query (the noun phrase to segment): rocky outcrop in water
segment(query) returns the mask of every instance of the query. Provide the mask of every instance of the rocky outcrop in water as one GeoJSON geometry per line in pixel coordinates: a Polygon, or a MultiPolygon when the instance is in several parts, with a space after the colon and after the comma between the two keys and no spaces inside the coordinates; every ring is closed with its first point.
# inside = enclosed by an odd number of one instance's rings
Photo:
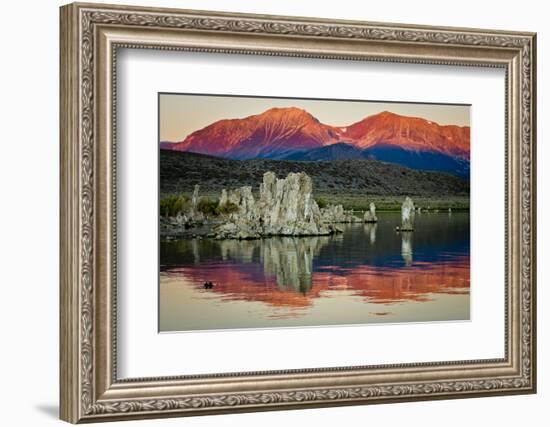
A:
{"type": "Polygon", "coordinates": [[[328,205],[328,206],[320,210],[321,218],[324,223],[332,224],[337,223],[347,223],[362,222],[360,218],[356,217],[351,211],[344,210],[342,205],[328,205]]]}
{"type": "Polygon", "coordinates": [[[200,230],[204,224],[206,219],[204,214],[199,211],[199,203],[200,199],[199,192],[200,188],[199,185],[195,185],[193,193],[188,206],[181,210],[179,210],[175,216],[161,216],[159,220],[159,230],[161,237],[167,238],[180,237],[187,235],[186,230],[192,228],[201,234],[205,234],[205,230],[198,231],[200,230]]]}
{"type": "Polygon", "coordinates": [[[376,207],[374,203],[372,201],[370,204],[369,210],[365,212],[364,217],[364,222],[369,223],[376,223],[377,221],[376,211],[376,207]]]}
{"type": "Polygon", "coordinates": [[[237,208],[236,212],[230,214],[228,220],[214,228],[214,234],[216,238],[228,238],[245,239],[258,238],[262,236],[261,229],[258,225],[259,218],[254,197],[250,186],[245,186],[230,191],[222,190],[219,204],[220,208],[224,208],[230,203],[237,208]]]}
{"type": "Polygon", "coordinates": [[[179,237],[183,235],[183,231],[187,226],[189,219],[186,215],[181,212],[179,212],[176,216],[172,217],[165,217],[161,216],[159,222],[160,235],[165,238],[172,237],[179,237]]]}
{"type": "Polygon", "coordinates": [[[329,205],[324,208],[320,210],[321,218],[324,223],[344,222],[344,210],[342,205],[329,205]]]}
{"type": "Polygon", "coordinates": [[[244,186],[229,192],[228,202],[233,204],[238,207],[240,212],[244,214],[253,212],[255,206],[255,202],[251,186],[244,186]]]}
{"type": "Polygon", "coordinates": [[[397,227],[399,231],[413,231],[414,229],[415,207],[413,202],[411,198],[407,196],[405,200],[402,205],[401,212],[402,222],[401,227],[397,227]]]}
{"type": "Polygon", "coordinates": [[[243,187],[230,191],[225,199],[237,207],[237,211],[231,214],[226,222],[214,228],[214,234],[216,238],[221,239],[228,238],[247,239],[278,235],[283,236],[303,236],[326,235],[339,231],[334,225],[323,221],[320,209],[314,199],[312,193],[313,186],[311,178],[304,173],[289,173],[287,177],[279,180],[273,172],[266,172],[263,177],[263,181],[259,189],[259,199],[255,200],[251,187],[243,187]]]}

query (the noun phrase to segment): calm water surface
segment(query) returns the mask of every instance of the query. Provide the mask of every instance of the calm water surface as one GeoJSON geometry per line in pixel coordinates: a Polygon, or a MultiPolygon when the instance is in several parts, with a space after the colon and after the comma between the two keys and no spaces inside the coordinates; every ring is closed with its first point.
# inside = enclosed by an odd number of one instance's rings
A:
{"type": "Polygon", "coordinates": [[[313,237],[278,237],[247,241],[203,239],[160,241],[160,331],[178,331],[241,328],[359,324],[395,322],[468,320],[470,316],[470,236],[469,217],[467,213],[424,213],[417,215],[416,230],[412,233],[397,233],[393,230],[400,220],[400,213],[379,213],[379,223],[345,225],[344,233],[331,236],[313,237]],[[204,281],[214,282],[214,289],[203,289],[204,281]]]}

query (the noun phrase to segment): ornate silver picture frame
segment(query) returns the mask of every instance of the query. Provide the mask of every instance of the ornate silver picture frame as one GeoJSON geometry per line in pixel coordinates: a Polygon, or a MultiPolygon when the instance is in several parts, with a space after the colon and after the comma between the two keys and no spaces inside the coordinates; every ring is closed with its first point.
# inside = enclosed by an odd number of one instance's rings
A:
{"type": "Polygon", "coordinates": [[[531,33],[360,22],[76,3],[61,7],[60,68],[61,201],[60,208],[60,418],[72,423],[299,408],[530,393],[536,392],[536,115],[536,35],[531,33]],[[143,49],[306,58],[501,68],[506,74],[502,95],[505,99],[505,194],[505,278],[502,287],[505,298],[503,358],[417,363],[348,366],[180,376],[121,379],[117,374],[117,302],[116,115],[117,53],[120,49],[143,49]]]}

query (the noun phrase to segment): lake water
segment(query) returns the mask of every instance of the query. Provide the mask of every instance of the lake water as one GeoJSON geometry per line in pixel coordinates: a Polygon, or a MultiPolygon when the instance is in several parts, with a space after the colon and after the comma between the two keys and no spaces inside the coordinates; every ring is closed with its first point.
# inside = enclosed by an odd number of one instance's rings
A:
{"type": "Polygon", "coordinates": [[[415,232],[395,233],[395,227],[400,221],[400,214],[380,212],[377,224],[360,224],[344,225],[344,233],[319,237],[277,237],[246,241],[202,239],[190,239],[160,242],[160,331],[176,331],[362,324],[368,323],[470,320],[470,229],[468,212],[416,214],[415,232]],[[214,284],[213,289],[204,289],[203,283],[208,281],[214,284]]]}

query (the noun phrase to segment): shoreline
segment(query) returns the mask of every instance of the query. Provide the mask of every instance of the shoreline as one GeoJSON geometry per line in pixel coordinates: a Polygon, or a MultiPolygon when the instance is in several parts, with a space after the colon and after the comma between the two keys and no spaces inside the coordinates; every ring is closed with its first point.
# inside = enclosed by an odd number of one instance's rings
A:
{"type": "MultiPolygon", "coordinates": [[[[322,191],[314,190],[314,197],[316,201],[321,200],[328,205],[342,205],[345,210],[351,210],[359,212],[368,210],[370,202],[375,203],[377,212],[393,212],[400,211],[402,203],[406,196],[410,197],[414,200],[415,206],[420,208],[423,211],[447,210],[450,208],[454,211],[470,211],[470,198],[468,195],[458,196],[447,196],[443,197],[435,196],[425,196],[405,193],[405,194],[386,196],[369,194],[361,192],[344,192],[336,194],[322,191]]],[[[212,200],[217,200],[220,196],[221,190],[201,189],[201,197],[212,200]]],[[[189,191],[186,192],[161,192],[160,196],[160,200],[172,196],[183,196],[191,199],[193,192],[189,191]]],[[[254,197],[259,196],[254,188],[252,192],[254,197]]]]}
{"type": "MultiPolygon", "coordinates": [[[[215,241],[226,240],[249,240],[268,239],[274,237],[290,237],[294,238],[307,237],[327,237],[337,235],[342,233],[334,232],[329,234],[297,235],[275,234],[249,238],[216,238],[213,234],[213,228],[224,223],[224,220],[207,220],[206,222],[186,228],[182,226],[176,228],[174,225],[171,230],[163,229],[159,221],[159,241],[164,242],[179,240],[199,240],[210,239],[215,241]]],[[[441,209],[424,210],[419,214],[434,215],[449,215],[448,211],[441,209]]],[[[336,225],[369,225],[373,226],[378,223],[372,222],[356,221],[358,222],[336,222],[331,224],[336,225]]],[[[469,212],[469,209],[453,209],[451,213],[462,213],[469,212]]],[[[400,210],[382,210],[376,213],[400,213],[400,210]]],[[[161,221],[166,219],[162,217],[161,221]]],[[[359,213],[362,211],[354,211],[359,213]]]]}

